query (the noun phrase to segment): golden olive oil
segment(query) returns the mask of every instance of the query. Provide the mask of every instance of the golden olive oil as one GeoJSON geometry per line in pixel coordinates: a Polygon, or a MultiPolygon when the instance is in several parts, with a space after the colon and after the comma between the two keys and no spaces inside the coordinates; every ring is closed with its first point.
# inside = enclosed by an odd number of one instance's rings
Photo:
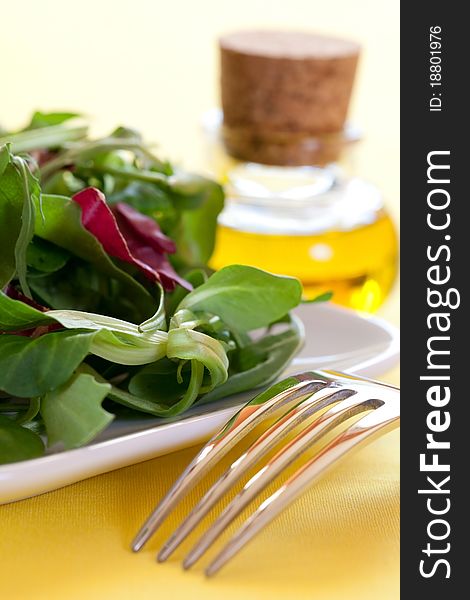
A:
{"type": "Polygon", "coordinates": [[[394,226],[383,205],[383,198],[376,187],[359,178],[345,176],[337,167],[278,167],[239,162],[226,171],[226,206],[219,218],[217,244],[210,265],[215,270],[232,263],[249,264],[272,272],[298,277],[303,283],[306,297],[312,298],[326,291],[333,291],[333,302],[361,310],[374,312],[386,297],[395,279],[397,267],[397,241],[394,226]]]}
{"type": "Polygon", "coordinates": [[[395,278],[397,267],[397,241],[393,224],[389,216],[382,210],[373,223],[347,231],[328,231],[314,235],[274,235],[241,231],[223,224],[219,225],[216,248],[211,261],[211,267],[217,269],[232,263],[249,264],[269,271],[298,277],[304,285],[305,297],[310,298],[329,290],[334,293],[333,301],[339,304],[366,311],[375,311],[387,296],[395,278]]]}

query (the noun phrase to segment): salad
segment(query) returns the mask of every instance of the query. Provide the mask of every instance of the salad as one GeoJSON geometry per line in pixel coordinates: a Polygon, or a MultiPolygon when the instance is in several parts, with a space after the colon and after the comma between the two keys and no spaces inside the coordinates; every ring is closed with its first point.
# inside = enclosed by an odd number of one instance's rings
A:
{"type": "Polygon", "coordinates": [[[23,131],[0,135],[0,464],[41,456],[50,445],[71,449],[90,442],[117,416],[145,413],[158,417],[175,417],[196,403],[210,403],[229,395],[265,385],[276,378],[302,345],[302,324],[288,312],[301,302],[302,286],[297,279],[271,274],[249,266],[232,265],[212,274],[207,265],[214,247],[217,216],[224,206],[223,190],[215,181],[183,171],[157,158],[136,131],[120,127],[106,138],[90,139],[86,126],[72,113],[36,113],[23,131]]]}

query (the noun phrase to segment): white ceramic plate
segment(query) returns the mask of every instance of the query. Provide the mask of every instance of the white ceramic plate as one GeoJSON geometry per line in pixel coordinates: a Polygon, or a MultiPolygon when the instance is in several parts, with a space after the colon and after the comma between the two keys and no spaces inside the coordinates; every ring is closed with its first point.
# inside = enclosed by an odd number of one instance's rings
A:
{"type": "MultiPolygon", "coordinates": [[[[94,443],[79,449],[59,452],[36,459],[0,466],[0,503],[7,503],[50,491],[74,482],[199,443],[209,438],[239,407],[253,396],[254,392],[248,392],[211,404],[195,407],[178,419],[159,421],[152,417],[114,422],[94,443]]],[[[378,318],[367,316],[331,305],[305,305],[296,310],[305,325],[307,342],[301,353],[286,370],[285,375],[306,370],[331,368],[374,377],[386,372],[397,362],[399,354],[398,332],[395,328],[378,318]]]]}

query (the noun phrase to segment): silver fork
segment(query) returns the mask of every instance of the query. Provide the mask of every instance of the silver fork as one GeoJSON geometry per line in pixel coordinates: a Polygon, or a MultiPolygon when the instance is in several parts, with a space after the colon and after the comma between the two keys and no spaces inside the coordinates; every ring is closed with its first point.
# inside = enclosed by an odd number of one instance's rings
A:
{"type": "Polygon", "coordinates": [[[389,385],[359,377],[331,371],[312,371],[290,377],[277,383],[254,398],[237,412],[211,440],[205,445],[153,511],[135,537],[131,549],[138,552],[156,531],[175,506],[218,461],[236,444],[265,419],[281,414],[251,446],[235,460],[219,479],[205,494],[163,546],[157,557],[159,562],[165,561],[242,475],[281,442],[295,428],[305,421],[309,420],[299,433],[285,443],[265,465],[252,476],[239,493],[225,508],[197,542],[183,561],[183,566],[188,569],[203,555],[241,511],[288,466],[325,435],[335,429],[334,437],[256,509],[205,570],[207,575],[214,574],[266,525],[297,498],[305,489],[343,456],[399,426],[399,389],[389,385]]]}

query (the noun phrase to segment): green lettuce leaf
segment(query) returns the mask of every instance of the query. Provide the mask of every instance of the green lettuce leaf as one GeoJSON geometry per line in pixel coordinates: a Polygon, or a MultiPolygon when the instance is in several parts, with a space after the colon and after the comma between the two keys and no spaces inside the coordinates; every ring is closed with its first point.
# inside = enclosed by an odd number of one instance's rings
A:
{"type": "Polygon", "coordinates": [[[190,361],[190,376],[189,381],[184,380],[184,385],[178,384],[176,372],[172,371],[173,379],[167,378],[163,382],[158,364],[149,365],[149,370],[144,372],[142,377],[133,380],[130,388],[136,394],[113,387],[108,396],[114,401],[130,408],[159,417],[170,417],[178,415],[188,409],[196,400],[203,382],[204,366],[197,361],[190,361]],[[155,389],[155,381],[158,387],[155,389]]]}
{"type": "Polygon", "coordinates": [[[168,228],[166,232],[175,242],[177,247],[176,262],[187,267],[199,267],[207,264],[214,250],[217,221],[217,217],[224,207],[224,192],[220,185],[208,179],[192,175],[185,176],[181,174],[178,181],[171,189],[174,202],[179,197],[183,198],[187,197],[199,199],[196,206],[181,211],[180,218],[173,226],[168,228]]]}
{"type": "Polygon", "coordinates": [[[17,170],[13,165],[11,161],[11,155],[8,146],[0,146],[0,164],[3,165],[0,175],[0,289],[10,282],[14,276],[16,271],[16,261],[15,250],[17,242],[22,226],[22,218],[24,194],[23,185],[21,178],[17,170]]]}
{"type": "Polygon", "coordinates": [[[299,352],[304,340],[304,331],[303,326],[298,318],[292,318],[288,329],[274,334],[267,335],[256,341],[252,342],[238,351],[231,361],[231,372],[227,381],[201,397],[199,404],[208,403],[234,394],[268,385],[281,375],[286,365],[299,352]]]}
{"type": "Polygon", "coordinates": [[[47,316],[47,313],[44,313],[20,301],[9,297],[0,290],[0,331],[19,331],[25,329],[30,329],[42,325],[49,325],[55,322],[52,318],[47,316]]]}
{"type": "Polygon", "coordinates": [[[29,244],[33,238],[34,230],[36,206],[40,201],[40,189],[38,181],[31,173],[25,160],[21,157],[12,155],[8,145],[2,145],[0,151],[0,289],[6,285],[16,273],[24,293],[30,297],[30,292],[26,278],[27,266],[27,252],[29,244]]]}
{"type": "Polygon", "coordinates": [[[101,404],[111,388],[111,384],[99,383],[91,374],[78,373],[63,385],[45,394],[41,401],[41,414],[44,420],[48,437],[48,446],[62,441],[66,449],[79,447],[89,442],[113,420],[114,416],[103,409],[101,404]]]}
{"type": "MultiPolygon", "coordinates": [[[[158,417],[168,417],[176,415],[182,412],[182,398],[187,390],[189,379],[186,373],[183,374],[185,380],[179,385],[177,381],[177,365],[165,358],[141,369],[149,376],[141,379],[136,386],[139,396],[112,385],[107,397],[125,407],[158,417]],[[157,380],[157,387],[154,386],[157,380]]],[[[109,383],[86,363],[80,367],[80,371],[92,374],[98,382],[109,383]]]]}
{"type": "Polygon", "coordinates": [[[60,125],[71,119],[77,118],[81,116],[79,113],[65,112],[53,112],[45,113],[40,111],[36,111],[33,115],[31,119],[30,123],[26,129],[30,130],[31,129],[41,128],[60,125]]]}
{"type": "Polygon", "coordinates": [[[70,253],[56,245],[50,243],[37,237],[34,237],[28,247],[27,252],[27,261],[28,267],[30,267],[39,273],[53,273],[63,268],[66,264],[70,257],[70,253]]]}
{"type": "MultiPolygon", "coordinates": [[[[151,363],[164,357],[166,353],[168,335],[166,331],[155,329],[159,323],[163,325],[164,314],[162,302],[153,317],[139,326],[129,322],[103,315],[70,310],[51,310],[46,313],[42,313],[36,309],[17,300],[8,297],[0,291],[0,330],[9,331],[17,331],[57,323],[69,330],[71,334],[77,334],[87,330],[93,332],[86,351],[119,364],[136,365],[151,363]]],[[[49,334],[35,340],[18,336],[8,335],[0,336],[0,347],[5,346],[5,361],[8,347],[13,352],[19,351],[22,346],[18,339],[38,342],[45,337],[49,338],[49,334]]],[[[2,377],[0,374],[0,389],[4,389],[1,383],[2,377]]],[[[34,349],[34,344],[28,351],[34,349]]],[[[50,342],[40,342],[46,344],[50,342]]]]}
{"type": "Polygon", "coordinates": [[[39,435],[9,419],[0,415],[0,464],[6,464],[34,458],[44,455],[44,445],[39,435]]]}
{"type": "Polygon", "coordinates": [[[13,396],[30,398],[36,396],[41,396],[66,382],[89,352],[95,333],[85,333],[78,331],[61,331],[43,335],[35,339],[23,336],[9,335],[0,335],[0,389],[13,396]]]}
{"type": "Polygon", "coordinates": [[[238,265],[232,265],[223,268],[214,274],[204,283],[191,292],[181,301],[178,310],[187,309],[194,311],[204,311],[219,316],[230,328],[237,330],[248,331],[267,326],[281,318],[301,302],[302,286],[299,280],[291,277],[275,275],[253,267],[238,265]]]}

